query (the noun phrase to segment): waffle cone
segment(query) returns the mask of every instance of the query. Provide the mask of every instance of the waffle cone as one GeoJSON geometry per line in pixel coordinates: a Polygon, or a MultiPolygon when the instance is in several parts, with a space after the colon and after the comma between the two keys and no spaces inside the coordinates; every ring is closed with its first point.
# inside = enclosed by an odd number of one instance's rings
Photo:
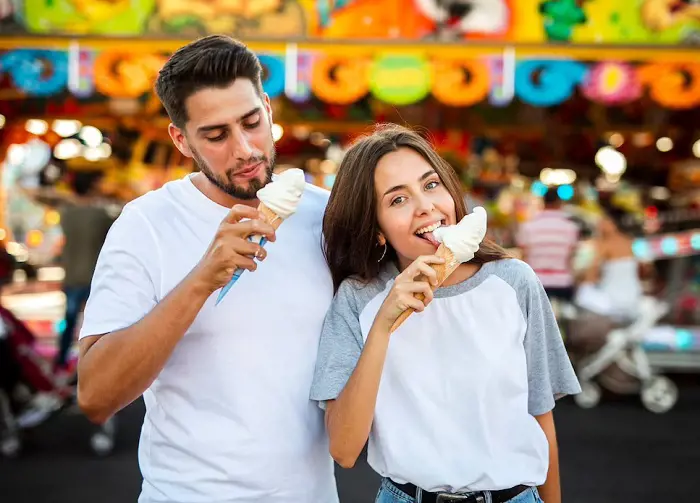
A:
{"type": "Polygon", "coordinates": [[[276,230],[278,229],[281,224],[284,220],[280,217],[273,211],[267,207],[264,203],[259,203],[258,210],[269,224],[276,230]]]}
{"type": "MultiPolygon", "coordinates": [[[[443,244],[441,244],[435,254],[437,256],[445,260],[445,264],[432,264],[431,267],[437,272],[437,285],[431,285],[431,289],[434,291],[441,286],[448,277],[459,267],[460,263],[456,260],[452,251],[443,244]]],[[[390,333],[395,332],[399,327],[414,311],[413,309],[408,309],[401,314],[394,323],[391,328],[390,333]]],[[[424,295],[419,293],[415,296],[420,300],[424,300],[424,295]]]]}

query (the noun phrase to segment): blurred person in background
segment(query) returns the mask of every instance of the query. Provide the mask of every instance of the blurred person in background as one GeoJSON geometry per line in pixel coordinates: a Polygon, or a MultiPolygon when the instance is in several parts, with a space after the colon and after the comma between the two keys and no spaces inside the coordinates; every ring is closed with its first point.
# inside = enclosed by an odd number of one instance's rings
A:
{"type": "Polygon", "coordinates": [[[585,272],[575,297],[575,303],[580,307],[598,315],[607,317],[616,322],[625,322],[634,319],[643,291],[640,275],[640,265],[632,250],[633,238],[626,231],[623,223],[626,213],[617,209],[608,209],[600,219],[593,244],[594,256],[593,263],[585,272]]]}
{"type": "Polygon", "coordinates": [[[7,243],[4,239],[0,241],[0,300],[5,286],[12,284],[14,271],[16,266],[16,258],[7,251],[7,243]]]}
{"type": "MultiPolygon", "coordinates": [[[[569,353],[573,361],[580,362],[599,351],[608,341],[608,335],[614,328],[634,321],[638,315],[638,309],[643,293],[641,274],[643,268],[634,255],[632,248],[633,239],[624,225],[625,212],[617,209],[608,209],[600,219],[591,241],[591,259],[581,274],[581,282],[576,291],[574,302],[577,308],[575,318],[568,324],[567,337],[569,353]]],[[[607,389],[619,394],[635,393],[639,391],[640,382],[639,378],[620,367],[616,362],[612,362],[597,378],[598,382],[607,389]]],[[[649,266],[649,272],[653,274],[653,267],[649,266]]]]}
{"type": "Polygon", "coordinates": [[[68,359],[73,343],[78,319],[90,292],[90,285],[100,251],[113,221],[112,216],[101,202],[97,189],[100,176],[94,173],[81,172],[76,174],[71,182],[75,197],[65,200],[58,206],[62,231],[64,236],[64,244],[61,256],[61,263],[65,272],[63,283],[63,291],[66,297],[65,322],[60,338],[55,364],[59,373],[65,371],[68,364],[68,359]]]}
{"type": "Polygon", "coordinates": [[[579,238],[580,229],[578,224],[562,209],[562,202],[553,188],[549,188],[544,197],[544,209],[528,221],[521,224],[516,237],[517,244],[522,250],[522,259],[533,268],[550,299],[568,302],[573,299],[575,278],[573,266],[573,261],[579,238]]]}

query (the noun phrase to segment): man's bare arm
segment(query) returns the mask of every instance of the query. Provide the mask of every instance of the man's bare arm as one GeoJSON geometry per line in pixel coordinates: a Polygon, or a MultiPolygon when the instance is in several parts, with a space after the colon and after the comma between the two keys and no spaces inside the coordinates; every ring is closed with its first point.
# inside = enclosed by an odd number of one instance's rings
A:
{"type": "Polygon", "coordinates": [[[258,244],[248,241],[247,237],[254,234],[266,236],[269,240],[275,241],[274,229],[262,219],[258,211],[250,207],[238,205],[234,207],[221,224],[217,233],[201,261],[179,285],[175,288],[142,319],[130,327],[102,335],[84,338],[80,343],[80,357],[78,367],[78,401],[81,408],[92,421],[101,423],[143,394],[150,386],[164,367],[178,343],[192,323],[210,295],[227,283],[237,267],[253,271],[258,267],[253,257],[263,260],[266,256],[265,250],[258,244]]]}

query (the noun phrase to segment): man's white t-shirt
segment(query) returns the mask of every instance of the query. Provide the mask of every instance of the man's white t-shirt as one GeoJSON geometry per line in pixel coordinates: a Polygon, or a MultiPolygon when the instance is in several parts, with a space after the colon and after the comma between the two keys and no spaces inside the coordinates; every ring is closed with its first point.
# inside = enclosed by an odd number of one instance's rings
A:
{"type": "MultiPolygon", "coordinates": [[[[139,447],[139,462],[144,479],[139,503],[250,503],[263,501],[281,503],[334,503],[338,501],[332,461],[324,428],[323,412],[309,398],[322,323],[333,296],[332,281],[322,254],[322,218],[329,193],[308,184],[297,212],[277,230],[277,241],[266,245],[268,255],[255,272],[245,271],[220,304],[215,306],[218,290],[208,300],[151,387],[144,394],[146,412],[139,447]]],[[[111,229],[97,264],[80,337],[108,333],[130,326],[146,315],[192,270],[204,254],[229,209],[216,204],[201,193],[186,176],[129,203],[111,229]]]]}

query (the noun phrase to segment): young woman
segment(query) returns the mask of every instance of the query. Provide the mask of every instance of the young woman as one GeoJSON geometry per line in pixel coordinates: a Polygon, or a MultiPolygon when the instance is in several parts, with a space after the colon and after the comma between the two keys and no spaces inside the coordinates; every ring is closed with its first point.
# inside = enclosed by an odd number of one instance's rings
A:
{"type": "Polygon", "coordinates": [[[384,478],[377,502],[539,502],[538,485],[546,503],[560,502],[557,446],[552,412],[556,396],[580,391],[546,296],[533,271],[522,262],[511,259],[497,246],[484,240],[472,261],[461,265],[433,295],[430,285],[436,278],[430,265],[440,263],[431,229],[457,223],[467,213],[456,174],[418,134],[398,126],[381,126],[371,135],[358,141],[344,156],[330,199],[324,223],[327,257],[337,293],[324,325],[311,395],[325,410],[331,453],[340,466],[352,467],[369,437],[368,462],[384,478]],[[417,311],[392,335],[389,328],[408,306],[417,311]],[[425,301],[418,301],[413,294],[425,293],[425,301]]]}
{"type": "Polygon", "coordinates": [[[598,315],[607,317],[616,322],[628,321],[636,317],[639,304],[643,295],[643,289],[639,271],[640,265],[632,250],[632,238],[623,231],[622,221],[625,215],[622,210],[610,209],[599,221],[596,238],[594,242],[595,256],[592,266],[587,270],[575,297],[575,301],[578,306],[598,315]]]}

